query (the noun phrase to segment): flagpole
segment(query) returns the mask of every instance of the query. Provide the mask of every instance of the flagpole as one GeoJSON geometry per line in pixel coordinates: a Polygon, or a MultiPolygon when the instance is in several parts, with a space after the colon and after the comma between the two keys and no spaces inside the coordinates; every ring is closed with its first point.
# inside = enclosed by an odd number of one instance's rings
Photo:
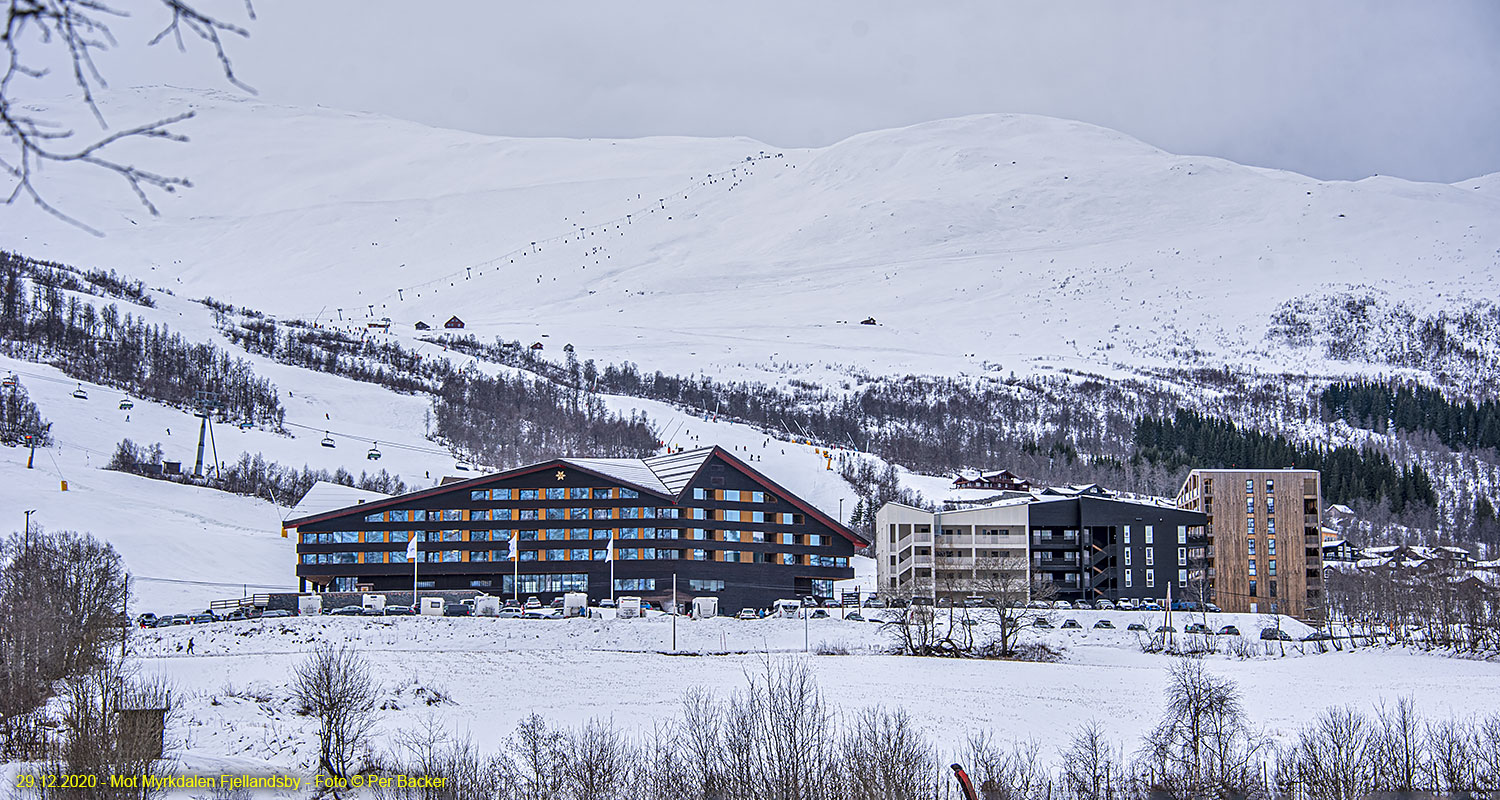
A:
{"type": "MultiPolygon", "coordinates": [[[[420,610],[418,596],[418,587],[417,566],[419,559],[420,552],[419,547],[416,547],[412,557],[413,569],[413,601],[412,608],[414,614],[419,614],[420,610]]],[[[418,534],[414,530],[411,535],[414,537],[418,534]]]]}
{"type": "Polygon", "coordinates": [[[514,571],[513,580],[513,599],[518,606],[519,604],[519,563],[518,540],[518,533],[513,531],[510,544],[510,553],[513,564],[514,571]]]}

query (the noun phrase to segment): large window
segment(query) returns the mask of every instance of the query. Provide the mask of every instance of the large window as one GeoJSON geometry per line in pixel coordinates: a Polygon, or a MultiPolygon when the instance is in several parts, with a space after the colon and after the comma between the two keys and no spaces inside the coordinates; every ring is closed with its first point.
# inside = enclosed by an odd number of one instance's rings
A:
{"type": "Polygon", "coordinates": [[[594,488],[591,495],[593,499],[611,499],[613,495],[612,489],[608,488],[594,488]]]}
{"type": "Polygon", "coordinates": [[[586,487],[572,487],[569,492],[570,499],[588,499],[589,495],[589,489],[586,487]]]}
{"type": "Polygon", "coordinates": [[[698,579],[690,579],[688,582],[688,587],[690,591],[699,592],[718,592],[724,590],[725,584],[724,580],[698,579]]]}
{"type": "Polygon", "coordinates": [[[506,508],[498,508],[496,509],[492,509],[491,516],[491,521],[505,521],[513,519],[513,513],[512,509],[506,508]]]}
{"type": "Polygon", "coordinates": [[[1144,529],[1145,544],[1149,546],[1154,544],[1154,527],[1151,525],[1146,525],[1144,529]]]}
{"type": "Polygon", "coordinates": [[[516,593],[518,588],[521,593],[559,592],[574,591],[588,591],[588,578],[587,574],[520,574],[518,586],[515,575],[504,575],[502,583],[502,593],[516,593]]]}
{"type": "Polygon", "coordinates": [[[546,550],[546,561],[561,561],[565,560],[566,549],[557,548],[559,549],[550,549],[546,550]]]}
{"type": "Polygon", "coordinates": [[[386,522],[384,512],[366,515],[364,518],[364,522],[386,522]]]}
{"type": "Polygon", "coordinates": [[[640,591],[654,591],[656,588],[656,578],[620,578],[614,580],[614,588],[617,592],[640,591]]]}
{"type": "Polygon", "coordinates": [[[592,559],[591,550],[587,548],[574,548],[569,551],[569,560],[578,561],[586,561],[592,559]]]}
{"type": "Polygon", "coordinates": [[[546,509],[546,519],[551,520],[562,520],[566,518],[566,509],[559,507],[550,507],[546,509]]]}
{"type": "Polygon", "coordinates": [[[490,490],[471,490],[471,501],[486,501],[490,500],[490,490]]]}
{"type": "Polygon", "coordinates": [[[561,487],[550,487],[545,490],[545,496],[547,500],[561,500],[565,499],[565,489],[561,487]]]}
{"type": "Polygon", "coordinates": [[[508,500],[512,499],[512,489],[495,489],[491,491],[491,500],[508,500]]]}
{"type": "Polygon", "coordinates": [[[619,488],[619,497],[626,499],[635,499],[639,498],[639,492],[635,490],[626,488],[619,488]]]}
{"type": "Polygon", "coordinates": [[[1146,584],[1147,588],[1154,588],[1155,585],[1154,570],[1148,569],[1146,572],[1146,584]]]}

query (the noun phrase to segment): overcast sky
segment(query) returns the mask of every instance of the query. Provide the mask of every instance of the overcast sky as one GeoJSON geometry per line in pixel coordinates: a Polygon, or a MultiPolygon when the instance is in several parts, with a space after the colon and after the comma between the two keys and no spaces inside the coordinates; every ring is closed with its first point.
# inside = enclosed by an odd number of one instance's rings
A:
{"type": "MultiPolygon", "coordinates": [[[[1358,178],[1377,173],[1448,182],[1500,170],[1500,3],[1494,0],[1177,2],[1118,0],[938,2],[611,0],[598,2],[469,0],[257,0],[251,39],[229,43],[238,71],[269,101],[377,112],[439,126],[520,136],[627,137],[660,134],[750,136],[777,146],[823,145],[862,131],[972,113],[1029,111],[1114,127],[1172,152],[1211,155],[1328,178],[1358,178]]],[[[126,47],[104,62],[115,83],[161,82],[218,87],[205,60],[164,52],[140,55],[141,28],[132,22],[117,29],[126,47]]],[[[221,5],[225,17],[243,16],[238,0],[199,0],[221,5]]]]}

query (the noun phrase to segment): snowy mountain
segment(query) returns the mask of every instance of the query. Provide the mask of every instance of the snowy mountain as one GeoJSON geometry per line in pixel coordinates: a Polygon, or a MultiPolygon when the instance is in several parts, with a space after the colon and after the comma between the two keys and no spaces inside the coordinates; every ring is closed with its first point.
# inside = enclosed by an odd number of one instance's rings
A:
{"type": "Polygon", "coordinates": [[[821,369],[946,374],[1067,366],[1109,373],[1195,361],[1327,372],[1323,352],[1267,339],[1273,316],[1288,300],[1310,305],[1353,291],[1391,299],[1418,316],[1500,296],[1500,202],[1495,175],[1443,186],[1385,178],[1333,183],[1209,158],[1173,155],[1097,126],[1033,116],[981,115],[863,134],[825,148],[784,151],[747,139],[556,140],[499,138],[437,129],[371,115],[275,106],[228,94],[154,88],[117,94],[104,110],[121,123],[191,106],[188,146],[131,143],[131,156],[191,177],[196,187],[161,199],[162,217],[153,219],[104,174],[56,172],[48,176],[49,198],[106,234],[98,238],[31,209],[10,209],[0,246],[69,263],[112,267],[189,297],[209,296],[283,316],[345,323],[389,316],[395,333],[460,316],[481,340],[493,337],[575,344],[581,357],[673,371],[750,377],[821,369]]]}

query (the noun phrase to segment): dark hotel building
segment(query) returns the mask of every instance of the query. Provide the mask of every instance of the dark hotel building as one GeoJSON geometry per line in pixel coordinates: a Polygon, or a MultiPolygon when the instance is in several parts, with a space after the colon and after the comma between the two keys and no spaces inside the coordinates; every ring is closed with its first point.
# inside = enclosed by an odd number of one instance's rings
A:
{"type": "Polygon", "coordinates": [[[418,582],[422,589],[474,589],[505,597],[535,595],[545,601],[569,591],[586,591],[594,602],[620,593],[657,601],[669,597],[675,574],[680,600],[714,594],[726,612],[804,596],[833,597],[833,581],[854,577],[849,558],[866,541],[719,447],[710,447],[644,459],[563,458],[288,521],[297,539],[297,573],[304,591],[409,591],[414,566],[405,558],[410,537],[418,537],[418,582]],[[518,536],[518,561],[509,560],[511,535],[518,536]],[[613,587],[606,542],[614,546],[613,587]]]}

